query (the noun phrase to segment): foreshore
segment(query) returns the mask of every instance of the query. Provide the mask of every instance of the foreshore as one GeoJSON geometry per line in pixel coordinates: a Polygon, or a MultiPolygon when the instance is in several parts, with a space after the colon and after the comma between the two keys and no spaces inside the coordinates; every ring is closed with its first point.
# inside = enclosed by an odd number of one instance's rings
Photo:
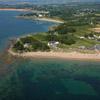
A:
{"type": "Polygon", "coordinates": [[[31,9],[23,9],[11,8],[0,8],[0,11],[31,11],[31,9]]]}
{"type": "MultiPolygon", "coordinates": [[[[49,18],[35,18],[34,20],[43,21],[52,22],[59,23],[63,23],[65,22],[60,20],[49,18]]],[[[0,11],[25,11],[23,12],[27,11],[31,11],[31,9],[23,9],[11,8],[0,8],[0,11]]],[[[23,18],[24,17],[18,16],[15,17],[19,18],[23,18]]],[[[29,18],[24,18],[27,19],[29,18]]]]}
{"type": "Polygon", "coordinates": [[[65,22],[60,20],[49,18],[36,18],[35,20],[43,21],[52,22],[60,23],[64,23],[65,22]]]}
{"type": "Polygon", "coordinates": [[[13,52],[10,48],[8,52],[13,56],[27,58],[49,58],[62,59],[69,60],[67,59],[72,60],[87,60],[100,61],[100,54],[99,53],[91,54],[87,54],[76,52],[72,51],[74,52],[52,52],[54,51],[48,52],[31,52],[21,53],[17,53],[13,52]]]}
{"type": "Polygon", "coordinates": [[[21,16],[16,16],[16,18],[17,18],[30,19],[28,20],[32,19],[30,20],[43,21],[49,22],[60,23],[58,24],[64,23],[64,21],[56,19],[51,18],[47,18],[43,17],[44,18],[40,18],[36,17],[38,18],[34,17],[36,18],[32,17],[27,17],[23,16],[25,17],[21,16]]]}

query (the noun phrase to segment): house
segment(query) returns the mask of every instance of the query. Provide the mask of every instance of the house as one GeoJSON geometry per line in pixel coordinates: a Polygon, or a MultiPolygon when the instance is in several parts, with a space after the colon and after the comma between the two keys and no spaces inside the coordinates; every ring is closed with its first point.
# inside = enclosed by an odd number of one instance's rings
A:
{"type": "Polygon", "coordinates": [[[30,46],[30,44],[29,43],[25,43],[24,46],[24,48],[29,48],[30,46]]]}
{"type": "Polygon", "coordinates": [[[96,50],[100,50],[100,45],[96,45],[94,46],[96,50]]]}
{"type": "Polygon", "coordinates": [[[39,19],[40,18],[44,16],[41,14],[38,15],[39,19]]]}
{"type": "Polygon", "coordinates": [[[59,43],[58,41],[50,41],[49,43],[48,41],[48,46],[55,48],[56,48],[59,43]]]}
{"type": "Polygon", "coordinates": [[[84,36],[82,36],[78,38],[82,39],[86,39],[85,38],[84,36]]]}
{"type": "Polygon", "coordinates": [[[79,49],[85,49],[87,47],[83,46],[80,46],[79,49]]]}
{"type": "Polygon", "coordinates": [[[94,37],[90,37],[90,36],[87,38],[91,40],[96,39],[94,37]]]}

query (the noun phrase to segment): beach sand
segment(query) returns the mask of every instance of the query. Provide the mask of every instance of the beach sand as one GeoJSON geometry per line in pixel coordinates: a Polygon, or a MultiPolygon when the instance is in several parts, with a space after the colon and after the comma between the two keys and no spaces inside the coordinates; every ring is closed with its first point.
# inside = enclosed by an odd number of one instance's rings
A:
{"type": "Polygon", "coordinates": [[[50,22],[59,23],[61,23],[59,24],[64,23],[64,21],[56,19],[49,18],[41,17],[43,18],[38,18],[38,17],[36,18],[32,17],[34,18],[30,17],[32,18],[28,17],[23,16],[25,17],[21,16],[16,16],[16,18],[21,18],[34,20],[39,21],[43,21],[50,22]]]}
{"type": "Polygon", "coordinates": [[[16,53],[11,50],[7,51],[12,55],[14,56],[28,58],[51,58],[62,59],[66,59],[81,60],[96,60],[100,61],[100,54],[99,53],[91,54],[87,54],[76,52],[68,52],[70,53],[66,52],[51,52],[53,51],[49,52],[32,52],[20,53],[16,53]]]}
{"type": "Polygon", "coordinates": [[[36,18],[36,20],[42,21],[53,22],[60,23],[64,23],[64,21],[62,21],[50,18],[36,18]]]}
{"type": "Polygon", "coordinates": [[[22,9],[10,8],[0,8],[0,11],[30,11],[30,9],[22,9]]]}

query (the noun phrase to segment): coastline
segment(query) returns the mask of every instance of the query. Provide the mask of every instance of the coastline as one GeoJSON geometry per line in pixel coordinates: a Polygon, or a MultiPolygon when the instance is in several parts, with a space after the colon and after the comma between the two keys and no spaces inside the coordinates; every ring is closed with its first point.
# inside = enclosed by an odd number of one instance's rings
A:
{"type": "Polygon", "coordinates": [[[52,22],[61,23],[65,23],[62,21],[50,18],[36,18],[35,20],[43,21],[52,22]]]}
{"type": "Polygon", "coordinates": [[[49,18],[32,18],[20,16],[16,16],[16,18],[17,18],[30,19],[28,20],[32,19],[30,20],[41,21],[52,22],[61,24],[65,22],[60,20],[49,18]]]}
{"type": "MultiPolygon", "coordinates": [[[[52,52],[54,51],[48,52],[39,52],[41,51],[37,52],[30,52],[20,53],[12,52],[14,51],[10,48],[8,51],[10,55],[11,54],[13,56],[19,57],[32,58],[54,58],[59,59],[57,58],[62,59],[66,59],[81,60],[99,60],[100,62],[100,53],[91,54],[85,53],[81,53],[73,51],[71,52],[52,52]]],[[[65,23],[63,21],[55,19],[49,18],[44,18],[46,17],[42,18],[34,18],[34,20],[45,21],[52,22],[61,23],[65,23]]],[[[32,9],[23,9],[9,8],[3,8],[5,9],[1,8],[0,9],[0,10],[11,11],[29,11],[32,9]]],[[[17,16],[17,18],[24,18],[24,17],[17,16]]],[[[24,19],[28,19],[28,17],[27,17],[24,19]]]]}
{"type": "MultiPolygon", "coordinates": [[[[64,23],[64,21],[54,19],[50,18],[36,18],[33,20],[42,21],[52,22],[59,23],[64,23]]],[[[31,11],[31,9],[23,9],[11,8],[0,8],[0,11],[23,11],[24,12],[31,11]]],[[[23,18],[23,17],[20,16],[16,16],[16,18],[23,18]]],[[[31,19],[29,18],[25,18],[26,19],[31,19]]]]}
{"type": "Polygon", "coordinates": [[[0,11],[31,11],[31,9],[23,9],[11,8],[0,8],[0,11]]]}
{"type": "Polygon", "coordinates": [[[40,51],[36,52],[32,52],[18,53],[14,52],[10,49],[9,48],[8,53],[11,54],[11,55],[16,57],[29,58],[47,58],[48,59],[50,58],[54,59],[52,58],[58,59],[73,60],[88,60],[86,61],[90,60],[95,61],[100,61],[100,53],[90,54],[86,54],[73,51],[74,52],[52,52],[54,51],[46,52],[42,52],[40,51]]]}

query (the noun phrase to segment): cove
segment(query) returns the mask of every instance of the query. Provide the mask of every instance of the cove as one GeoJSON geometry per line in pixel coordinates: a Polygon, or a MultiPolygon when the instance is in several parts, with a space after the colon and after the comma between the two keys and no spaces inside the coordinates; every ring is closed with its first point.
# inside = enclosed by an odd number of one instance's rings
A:
{"type": "Polygon", "coordinates": [[[8,45],[6,45],[8,40],[12,38],[15,38],[21,36],[26,35],[30,33],[34,34],[35,33],[42,32],[46,32],[51,25],[53,25],[55,24],[50,22],[36,21],[29,20],[19,19],[15,17],[21,13],[25,13],[26,12],[11,11],[0,11],[0,49],[4,49],[3,48],[8,45]]]}

